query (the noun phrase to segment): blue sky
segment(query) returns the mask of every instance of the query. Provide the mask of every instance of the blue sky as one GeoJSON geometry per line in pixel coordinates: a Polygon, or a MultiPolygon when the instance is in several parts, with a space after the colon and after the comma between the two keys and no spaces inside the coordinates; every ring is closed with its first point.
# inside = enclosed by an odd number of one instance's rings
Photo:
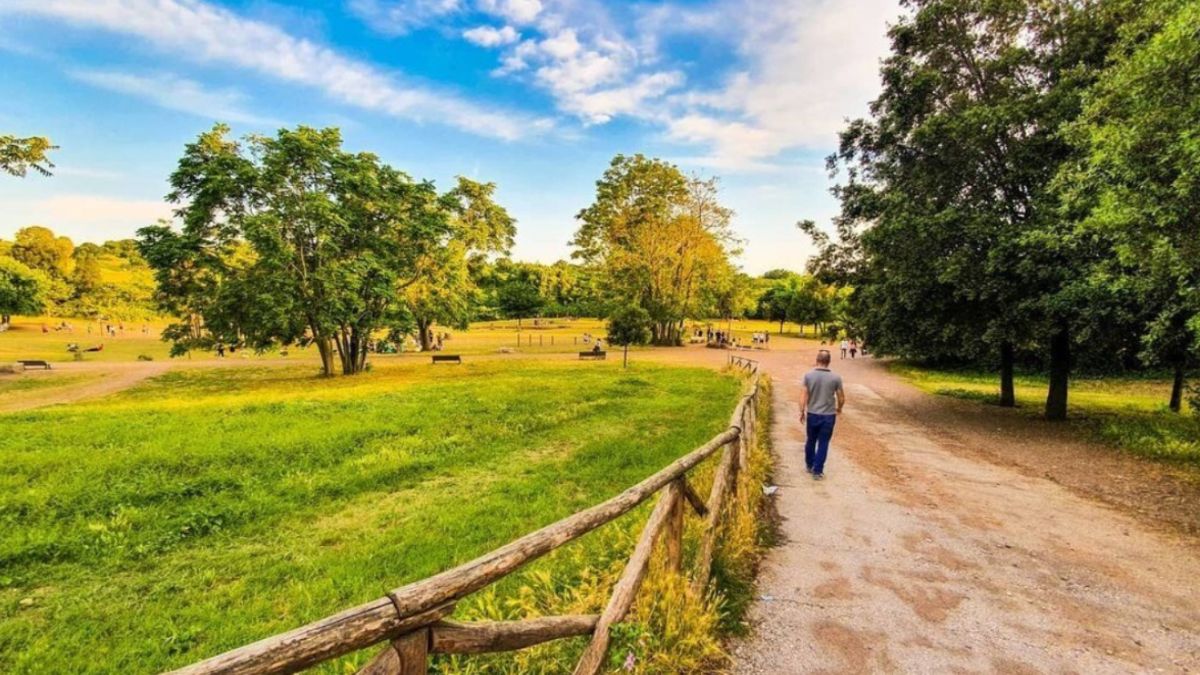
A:
{"type": "Polygon", "coordinates": [[[341,127],[348,149],[373,151],[398,168],[446,187],[459,174],[499,184],[499,199],[519,221],[515,257],[548,262],[568,256],[575,213],[591,201],[595,181],[614,154],[639,152],[671,160],[686,170],[721,177],[724,202],[737,211],[736,230],[747,241],[741,265],[752,274],[776,267],[801,268],[810,248],[793,223],[809,217],[826,224],[837,209],[823,164],[845,119],[861,115],[878,89],[878,61],[886,51],[885,26],[898,15],[896,0],[783,0],[636,2],[564,0],[0,0],[0,133],[50,136],[57,145],[55,177],[0,180],[0,238],[28,224],[43,224],[80,242],[120,238],[168,213],[166,180],[186,143],[219,119],[240,135],[300,124],[341,127]]]}

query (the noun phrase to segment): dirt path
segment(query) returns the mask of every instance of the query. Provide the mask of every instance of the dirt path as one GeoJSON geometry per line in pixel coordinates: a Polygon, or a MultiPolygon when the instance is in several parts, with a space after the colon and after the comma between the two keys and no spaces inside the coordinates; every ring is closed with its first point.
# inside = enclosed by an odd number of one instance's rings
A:
{"type": "Polygon", "coordinates": [[[163,373],[172,367],[169,363],[140,362],[135,363],[55,364],[55,370],[42,373],[30,373],[25,377],[50,378],[64,378],[64,384],[18,393],[0,401],[0,413],[14,412],[104,397],[127,389],[145,380],[163,373]],[[76,380],[70,375],[80,375],[84,377],[76,380]]]}
{"type": "Polygon", "coordinates": [[[849,402],[836,430],[825,482],[814,482],[803,469],[803,433],[795,409],[799,380],[812,354],[774,352],[757,356],[776,382],[774,443],[781,462],[776,477],[784,543],[770,552],[760,579],[760,599],[752,610],[753,636],[733,646],[737,673],[865,672],[1061,672],[1104,673],[1200,671],[1200,551],[1193,538],[1171,533],[1083,496],[1028,470],[987,460],[988,453],[1003,455],[1003,449],[970,447],[1008,442],[1002,428],[989,434],[952,415],[927,415],[925,406],[943,410],[942,402],[900,382],[874,361],[834,362],[846,378],[849,402]]]}

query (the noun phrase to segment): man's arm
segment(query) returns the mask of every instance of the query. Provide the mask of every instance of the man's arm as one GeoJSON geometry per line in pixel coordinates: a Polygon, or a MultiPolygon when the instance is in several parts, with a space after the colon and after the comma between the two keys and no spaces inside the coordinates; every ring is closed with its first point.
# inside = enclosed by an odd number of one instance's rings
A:
{"type": "Polygon", "coordinates": [[[807,383],[806,381],[802,389],[800,397],[800,421],[805,422],[806,418],[808,399],[809,401],[809,392],[807,383]]]}
{"type": "Polygon", "coordinates": [[[845,401],[845,393],[843,387],[839,387],[837,390],[837,413],[841,414],[845,401]]]}

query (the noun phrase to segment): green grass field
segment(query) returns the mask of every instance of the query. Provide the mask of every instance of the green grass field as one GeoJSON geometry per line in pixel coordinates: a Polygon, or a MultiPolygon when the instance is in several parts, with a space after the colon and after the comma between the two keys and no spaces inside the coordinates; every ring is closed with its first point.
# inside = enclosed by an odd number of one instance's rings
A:
{"type": "MultiPolygon", "coordinates": [[[[1171,385],[1168,379],[1107,377],[1103,378],[1076,378],[1071,381],[1070,414],[1075,424],[1108,443],[1128,452],[1151,458],[1184,463],[1200,467],[1200,416],[1185,408],[1182,414],[1171,413],[1167,407],[1171,385]]],[[[996,374],[953,370],[930,369],[903,362],[892,362],[890,369],[928,392],[994,404],[998,395],[998,378],[996,374]]],[[[1029,414],[1040,414],[1046,396],[1047,380],[1042,376],[1018,375],[1015,379],[1018,408],[1029,414]]]]}
{"type": "MultiPolygon", "coordinates": [[[[87,347],[104,344],[104,351],[85,353],[82,360],[102,362],[136,361],[140,355],[157,360],[169,359],[169,345],[159,339],[164,322],[126,322],[124,331],[116,337],[103,337],[100,323],[83,319],[67,319],[74,329],[70,332],[52,330],[64,319],[47,317],[14,317],[12,329],[0,333],[0,364],[21,359],[40,359],[57,362],[73,361],[76,357],[66,349],[71,342],[87,347]],[[48,332],[41,331],[44,323],[48,332]]],[[[607,334],[604,321],[596,319],[548,318],[523,320],[519,331],[515,320],[473,323],[467,330],[435,328],[438,332],[449,332],[451,336],[444,344],[444,353],[479,354],[511,350],[526,353],[566,353],[590,349],[592,344],[584,341],[584,335],[601,336],[607,334]]],[[[778,323],[750,320],[738,320],[731,322],[712,322],[715,331],[732,329],[733,336],[748,343],[752,332],[770,332],[773,339],[778,337],[778,323]]],[[[315,350],[292,347],[288,351],[290,360],[318,362],[315,350]]],[[[236,358],[274,358],[280,355],[276,350],[264,354],[240,353],[236,358]]],[[[786,324],[785,337],[798,337],[795,324],[786,324]]],[[[196,352],[191,358],[204,359],[216,357],[214,353],[196,352]]],[[[708,324],[698,320],[688,325],[702,328],[708,324]]]]}
{"type": "MultiPolygon", "coordinates": [[[[389,588],[435,573],[617,493],[721,430],[740,389],[739,380],[706,370],[606,363],[483,362],[443,368],[395,360],[359,377],[319,380],[310,367],[199,369],[173,372],[109,399],[0,417],[0,672],[143,673],[182,665],[379,596],[389,588]]],[[[502,613],[518,611],[507,600],[552,565],[573,567],[611,562],[611,538],[632,539],[618,529],[589,536],[575,550],[536,565],[486,598],[502,613]]],[[[623,520],[630,529],[644,513],[623,520]]]]}

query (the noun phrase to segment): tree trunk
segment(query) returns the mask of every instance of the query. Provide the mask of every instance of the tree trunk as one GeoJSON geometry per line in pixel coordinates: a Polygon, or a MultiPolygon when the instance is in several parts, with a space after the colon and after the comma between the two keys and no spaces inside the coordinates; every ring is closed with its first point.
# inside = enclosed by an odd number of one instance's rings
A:
{"type": "Polygon", "coordinates": [[[1011,342],[1005,341],[1000,346],[1001,367],[1000,398],[999,404],[1003,407],[1015,407],[1014,368],[1014,348],[1011,342]]]}
{"type": "Polygon", "coordinates": [[[1050,353],[1050,383],[1046,402],[1045,415],[1047,420],[1065,420],[1067,416],[1068,390],[1071,367],[1071,357],[1070,334],[1067,328],[1061,327],[1051,336],[1050,353]]]}
{"type": "Polygon", "coordinates": [[[327,377],[333,376],[334,372],[334,362],[333,347],[331,338],[324,336],[314,337],[314,341],[317,346],[322,362],[322,374],[327,377]]]}
{"type": "Polygon", "coordinates": [[[1183,392],[1186,374],[1183,364],[1177,364],[1174,369],[1174,378],[1169,407],[1172,412],[1179,413],[1182,407],[1183,392]]]}
{"type": "Polygon", "coordinates": [[[419,342],[422,352],[429,351],[432,347],[429,333],[432,323],[432,319],[417,317],[416,320],[419,336],[419,342]]]}
{"type": "Polygon", "coordinates": [[[779,323],[779,334],[782,335],[784,331],[784,327],[785,319],[781,319],[779,323]]]}
{"type": "Polygon", "coordinates": [[[623,367],[627,369],[628,359],[628,344],[625,344],[623,351],[623,367]]]}

